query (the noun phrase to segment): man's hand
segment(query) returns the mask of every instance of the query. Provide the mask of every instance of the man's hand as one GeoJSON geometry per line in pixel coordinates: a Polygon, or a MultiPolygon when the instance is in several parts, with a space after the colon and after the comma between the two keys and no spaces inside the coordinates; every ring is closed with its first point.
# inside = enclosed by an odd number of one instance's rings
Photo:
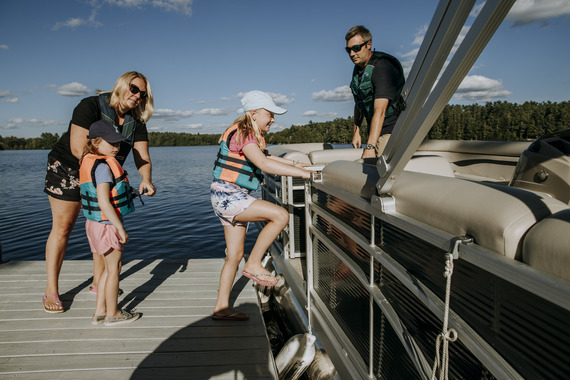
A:
{"type": "Polygon", "coordinates": [[[359,133],[354,133],[352,143],[353,148],[361,148],[361,137],[359,133]]]}
{"type": "Polygon", "coordinates": [[[376,154],[375,149],[364,149],[363,153],[361,158],[375,158],[376,156],[376,154]]]}

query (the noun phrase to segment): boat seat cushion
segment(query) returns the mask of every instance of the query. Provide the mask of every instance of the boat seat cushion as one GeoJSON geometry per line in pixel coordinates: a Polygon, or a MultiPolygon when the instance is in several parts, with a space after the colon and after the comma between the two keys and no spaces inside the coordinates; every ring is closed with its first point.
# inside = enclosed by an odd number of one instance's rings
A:
{"type": "Polygon", "coordinates": [[[449,162],[446,158],[436,155],[414,155],[410,160],[405,167],[404,170],[408,171],[424,173],[437,175],[449,177],[454,177],[454,173],[452,168],[449,162]]]}
{"type": "Polygon", "coordinates": [[[362,149],[357,149],[350,148],[348,149],[343,149],[323,150],[313,151],[308,154],[310,160],[313,165],[324,165],[336,161],[340,160],[347,161],[352,161],[359,160],[362,155],[362,149]]]}
{"type": "Polygon", "coordinates": [[[556,213],[544,219],[532,227],[528,232],[524,239],[522,250],[522,261],[538,269],[564,279],[570,282],[570,208],[556,213]]]}
{"type": "Polygon", "coordinates": [[[313,151],[322,150],[332,150],[332,145],[325,143],[300,143],[298,144],[285,144],[271,145],[267,148],[271,154],[282,156],[282,155],[293,151],[302,153],[307,154],[313,151]]]}
{"type": "MultiPolygon", "coordinates": [[[[468,235],[474,237],[477,244],[508,257],[520,259],[522,237],[537,221],[569,207],[558,200],[521,189],[487,183],[478,183],[459,179],[414,172],[404,171],[394,184],[390,192],[396,200],[396,211],[400,213],[456,236],[468,235]]],[[[348,161],[336,161],[323,168],[323,182],[330,185],[369,200],[376,192],[375,186],[379,178],[376,167],[348,161]]]]}

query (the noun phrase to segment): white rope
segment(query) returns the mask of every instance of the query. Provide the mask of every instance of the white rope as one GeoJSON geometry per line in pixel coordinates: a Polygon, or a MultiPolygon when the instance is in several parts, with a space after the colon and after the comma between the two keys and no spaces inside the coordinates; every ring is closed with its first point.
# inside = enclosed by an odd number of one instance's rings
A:
{"type": "Polygon", "coordinates": [[[449,358],[449,342],[454,342],[457,338],[457,332],[452,328],[448,329],[450,303],[451,283],[451,279],[453,271],[453,255],[448,253],[444,275],[447,279],[445,299],[445,305],[443,325],[442,333],[437,336],[435,350],[436,351],[434,364],[432,370],[432,375],[431,380],[436,380],[436,372],[439,366],[439,380],[448,380],[449,358]],[[440,347],[442,352],[440,353],[440,347]]]}

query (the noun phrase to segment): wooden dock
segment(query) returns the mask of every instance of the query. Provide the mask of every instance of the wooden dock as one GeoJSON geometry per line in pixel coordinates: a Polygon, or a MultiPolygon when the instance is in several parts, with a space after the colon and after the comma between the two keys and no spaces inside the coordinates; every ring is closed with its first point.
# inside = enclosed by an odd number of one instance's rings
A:
{"type": "Polygon", "coordinates": [[[276,371],[255,290],[248,278],[238,276],[233,289],[232,301],[235,307],[250,315],[249,321],[215,321],[210,318],[216,298],[222,259],[193,259],[189,260],[139,260],[124,263],[119,286],[125,291],[119,299],[119,307],[140,311],[143,318],[132,323],[118,326],[90,325],[96,298],[88,290],[92,275],[92,261],[65,260],[60,280],[60,297],[67,311],[58,315],[44,312],[41,301],[45,285],[45,261],[17,261],[0,264],[0,378],[43,379],[274,379],[276,371]]]}

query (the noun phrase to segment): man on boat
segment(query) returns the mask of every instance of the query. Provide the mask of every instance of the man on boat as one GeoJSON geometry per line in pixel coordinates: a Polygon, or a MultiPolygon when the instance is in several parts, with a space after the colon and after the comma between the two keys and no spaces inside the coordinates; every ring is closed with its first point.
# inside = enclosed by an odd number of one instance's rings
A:
{"type": "Polygon", "coordinates": [[[358,25],[351,28],[346,35],[346,50],[355,65],[350,86],[355,100],[354,115],[354,127],[352,144],[354,148],[360,148],[362,144],[360,132],[363,119],[366,119],[369,131],[368,139],[361,158],[372,158],[381,156],[400,113],[405,106],[401,93],[405,81],[401,64],[396,58],[386,53],[371,50],[372,33],[362,25],[358,25]]]}

